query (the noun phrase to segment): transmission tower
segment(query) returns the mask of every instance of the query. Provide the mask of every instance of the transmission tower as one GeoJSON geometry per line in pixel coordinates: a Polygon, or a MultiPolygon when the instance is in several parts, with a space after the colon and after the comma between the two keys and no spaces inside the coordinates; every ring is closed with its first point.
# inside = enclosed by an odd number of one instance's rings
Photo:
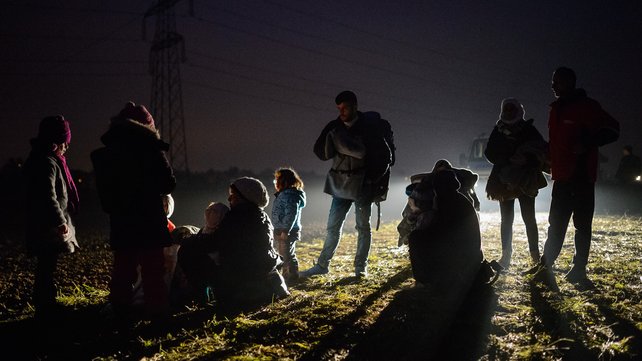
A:
{"type": "Polygon", "coordinates": [[[181,0],[158,0],[145,14],[145,19],[152,16],[156,16],[156,28],[150,52],[150,72],[152,76],[151,103],[151,109],[162,138],[170,144],[168,155],[169,162],[175,170],[189,172],[187,157],[185,128],[180,71],[180,63],[185,62],[185,48],[182,35],[177,33],[174,5],[181,0]]]}

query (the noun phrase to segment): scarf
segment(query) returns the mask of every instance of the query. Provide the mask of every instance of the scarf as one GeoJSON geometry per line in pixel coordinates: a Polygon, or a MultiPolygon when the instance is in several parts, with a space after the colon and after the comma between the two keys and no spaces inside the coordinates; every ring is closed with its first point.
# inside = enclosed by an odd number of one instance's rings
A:
{"type": "Polygon", "coordinates": [[[67,188],[68,198],[68,202],[67,207],[70,214],[74,214],[78,211],[79,203],[79,198],[77,189],[72,177],[69,169],[67,165],[66,159],[64,155],[56,155],[56,160],[57,158],[59,164],[64,171],[65,179],[67,188]]]}

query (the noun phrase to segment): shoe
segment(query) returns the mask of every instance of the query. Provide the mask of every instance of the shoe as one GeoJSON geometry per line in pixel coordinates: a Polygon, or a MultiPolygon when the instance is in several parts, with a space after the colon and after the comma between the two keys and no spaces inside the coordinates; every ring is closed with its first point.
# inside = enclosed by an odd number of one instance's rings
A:
{"type": "Polygon", "coordinates": [[[511,261],[512,252],[502,252],[502,256],[501,257],[497,262],[503,269],[506,269],[510,267],[511,261]]]}
{"type": "Polygon", "coordinates": [[[355,270],[355,277],[358,278],[364,278],[368,276],[368,273],[366,269],[357,269],[359,270],[355,270]]]}
{"type": "Polygon", "coordinates": [[[579,283],[584,282],[588,280],[586,272],[586,268],[582,266],[573,265],[569,272],[565,275],[565,279],[570,282],[573,283],[579,283]]]}
{"type": "Polygon", "coordinates": [[[310,277],[316,275],[321,275],[329,273],[329,269],[325,267],[320,266],[319,264],[315,264],[314,266],[307,270],[299,272],[299,277],[301,278],[305,278],[310,277]]]}
{"type": "Polygon", "coordinates": [[[524,274],[522,275],[534,275],[541,271],[542,269],[547,267],[543,265],[544,264],[538,262],[538,263],[531,268],[522,273],[524,274]]]}

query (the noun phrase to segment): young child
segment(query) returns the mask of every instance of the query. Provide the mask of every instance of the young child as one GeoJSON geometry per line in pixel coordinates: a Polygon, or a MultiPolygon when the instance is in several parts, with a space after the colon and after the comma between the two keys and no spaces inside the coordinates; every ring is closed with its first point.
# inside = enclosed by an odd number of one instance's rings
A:
{"type": "Polygon", "coordinates": [[[198,300],[209,299],[207,288],[212,286],[214,282],[214,271],[218,264],[218,247],[211,237],[229,210],[225,204],[218,202],[211,202],[204,212],[204,218],[205,224],[200,230],[193,226],[180,226],[173,233],[174,241],[179,245],[178,254],[178,263],[172,285],[171,296],[172,300],[188,297],[198,300]]]}
{"type": "Polygon", "coordinates": [[[67,165],[65,154],[71,140],[71,132],[69,122],[61,115],[45,117],[40,123],[37,137],[31,140],[32,149],[23,167],[26,183],[26,215],[36,222],[29,222],[25,232],[28,256],[35,256],[37,260],[33,290],[33,303],[35,307],[35,318],[40,321],[50,321],[58,315],[59,305],[56,301],[56,288],[54,277],[59,257],[64,254],[73,253],[78,246],[70,214],[77,210],[79,202],[78,194],[67,165]]]}
{"type": "Polygon", "coordinates": [[[281,269],[284,278],[289,282],[299,279],[298,263],[296,252],[296,243],[301,237],[301,214],[306,202],[306,195],[303,189],[304,185],[298,174],[292,168],[279,168],[274,175],[274,184],[276,191],[271,218],[274,228],[274,237],[277,248],[284,261],[281,269]]]}

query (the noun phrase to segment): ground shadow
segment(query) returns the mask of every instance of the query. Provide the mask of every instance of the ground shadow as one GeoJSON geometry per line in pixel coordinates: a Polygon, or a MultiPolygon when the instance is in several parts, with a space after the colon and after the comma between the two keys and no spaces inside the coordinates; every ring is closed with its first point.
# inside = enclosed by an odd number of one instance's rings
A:
{"type": "Polygon", "coordinates": [[[471,291],[463,297],[455,292],[438,294],[425,289],[415,288],[399,291],[371,328],[350,353],[347,359],[352,360],[378,359],[411,360],[454,360],[477,359],[485,350],[491,326],[491,319],[497,305],[497,298],[491,285],[487,287],[471,291]]]}
{"type": "Polygon", "coordinates": [[[611,307],[611,302],[600,295],[606,294],[606,291],[600,289],[596,286],[592,293],[588,297],[589,301],[596,306],[604,318],[604,323],[607,324],[614,333],[617,339],[621,340],[628,339],[626,354],[617,353],[613,350],[611,354],[607,349],[607,355],[602,356],[604,359],[617,360],[633,360],[642,358],[642,331],[632,322],[618,315],[615,310],[611,307]]]}
{"type": "Polygon", "coordinates": [[[555,307],[553,299],[561,297],[553,274],[551,273],[548,279],[543,282],[537,279],[531,279],[529,283],[531,303],[534,310],[534,317],[540,321],[533,324],[533,333],[542,332],[547,333],[550,337],[553,344],[564,360],[593,360],[597,358],[582,342],[576,333],[571,328],[568,316],[555,307]],[[551,281],[555,285],[550,285],[551,281]]]}
{"type": "Polygon", "coordinates": [[[133,322],[125,325],[105,315],[103,311],[105,304],[84,307],[76,309],[64,308],[54,319],[47,322],[41,322],[31,318],[0,323],[0,337],[3,341],[3,354],[15,355],[15,359],[28,360],[87,360],[102,357],[120,359],[139,359],[152,356],[160,351],[159,347],[166,348],[178,345],[182,340],[164,341],[161,346],[146,347],[140,339],[150,339],[157,338],[183,330],[200,329],[205,321],[215,316],[213,305],[208,305],[187,312],[177,313],[171,318],[162,322],[142,321],[133,322]]]}
{"type": "MultiPolygon", "coordinates": [[[[346,345],[356,344],[365,337],[361,330],[354,327],[355,323],[366,314],[368,308],[384,294],[397,287],[413,275],[409,265],[394,275],[383,284],[374,292],[367,296],[355,310],[345,317],[339,322],[333,326],[333,330],[327,335],[313,348],[300,358],[303,360],[312,360],[329,359],[333,358],[334,353],[337,348],[344,349],[346,345]]],[[[361,281],[358,278],[348,277],[339,282],[346,284],[350,284],[361,281]]]]}

